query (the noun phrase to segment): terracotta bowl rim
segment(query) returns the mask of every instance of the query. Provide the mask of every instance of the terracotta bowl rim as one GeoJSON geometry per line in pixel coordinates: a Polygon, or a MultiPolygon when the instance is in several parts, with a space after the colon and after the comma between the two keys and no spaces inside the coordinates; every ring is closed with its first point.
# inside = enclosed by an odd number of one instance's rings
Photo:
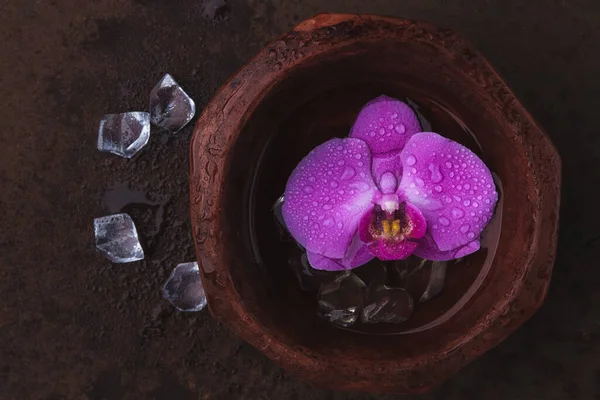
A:
{"type": "MultiPolygon", "coordinates": [[[[250,60],[223,85],[205,108],[195,127],[191,144],[191,172],[190,176],[191,214],[195,247],[205,284],[209,307],[214,316],[272,359],[296,370],[322,370],[329,361],[310,349],[287,345],[281,341],[277,333],[263,329],[260,322],[247,311],[235,289],[229,272],[221,257],[226,250],[219,227],[219,215],[222,211],[223,191],[221,185],[225,177],[228,150],[233,146],[249,117],[285,71],[298,65],[312,57],[344,45],[353,38],[346,37],[328,47],[321,47],[314,53],[307,52],[279,67],[274,64],[268,53],[290,34],[310,35],[314,30],[329,29],[343,23],[359,25],[374,21],[396,26],[400,29],[418,29],[452,42],[453,49],[462,48],[478,56],[489,78],[508,92],[502,94],[512,100],[509,106],[517,112],[534,137],[523,138],[524,141],[542,141],[544,168],[539,154],[529,154],[538,183],[537,198],[531,199],[538,204],[535,228],[535,246],[531,246],[527,265],[522,268],[523,276],[515,277],[511,289],[512,297],[500,297],[495,307],[488,310],[480,320],[465,328],[465,334],[445,344],[445,349],[434,357],[430,354],[404,360],[394,360],[394,367],[400,370],[409,370],[425,363],[438,363],[446,359],[459,348],[466,348],[475,339],[494,327],[484,322],[498,319],[511,310],[511,304],[523,291],[532,290],[526,284],[529,274],[546,274],[546,284],[540,287],[541,295],[516,319],[506,320],[501,331],[496,332],[492,341],[497,344],[533,314],[545,297],[556,252],[561,166],[559,155],[550,140],[491,65],[462,37],[450,30],[441,30],[428,23],[370,15],[338,14],[320,14],[302,22],[289,33],[276,40],[250,60]],[[552,246],[542,250],[536,245],[542,241],[541,234],[552,246]],[[542,187],[544,180],[553,182],[552,187],[542,187]],[[542,260],[537,259],[544,254],[550,254],[542,260]],[[543,222],[545,231],[540,232],[543,222]]],[[[472,344],[470,351],[474,358],[493,346],[472,344]]],[[[447,51],[441,42],[437,44],[441,51],[447,51]]]]}

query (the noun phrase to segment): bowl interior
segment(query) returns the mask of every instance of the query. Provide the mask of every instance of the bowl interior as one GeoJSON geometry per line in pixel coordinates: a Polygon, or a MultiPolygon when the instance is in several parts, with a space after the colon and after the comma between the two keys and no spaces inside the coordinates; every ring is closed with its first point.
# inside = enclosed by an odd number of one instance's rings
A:
{"type": "MultiPolygon", "coordinates": [[[[380,41],[359,42],[316,55],[281,73],[280,78],[248,112],[247,119],[228,157],[223,197],[226,211],[221,215],[225,239],[234,246],[228,261],[233,284],[247,310],[281,341],[329,356],[333,354],[343,358],[379,360],[408,357],[433,351],[461,338],[509,289],[512,277],[510,254],[524,254],[523,244],[508,239],[519,227],[520,218],[524,218],[527,207],[517,208],[528,184],[527,174],[519,174],[506,160],[525,156],[507,133],[514,130],[494,107],[495,100],[474,84],[451,57],[423,44],[380,41]],[[480,156],[504,185],[502,197],[504,218],[496,217],[493,232],[484,235],[484,249],[447,271],[447,283],[441,295],[420,306],[400,330],[418,330],[445,315],[461,301],[458,312],[446,321],[417,333],[378,336],[337,329],[316,316],[316,294],[302,291],[287,263],[295,245],[281,242],[273,217],[272,205],[284,191],[287,179],[295,166],[312,148],[333,137],[346,137],[362,105],[381,94],[413,101],[426,124],[431,124],[431,129],[468,147],[480,156]]],[[[379,324],[370,329],[374,335],[398,332],[398,326],[379,324]]]]}

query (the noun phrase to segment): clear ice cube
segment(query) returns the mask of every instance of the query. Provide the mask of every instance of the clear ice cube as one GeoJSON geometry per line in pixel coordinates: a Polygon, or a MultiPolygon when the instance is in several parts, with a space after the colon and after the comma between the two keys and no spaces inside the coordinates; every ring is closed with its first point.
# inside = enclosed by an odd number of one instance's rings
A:
{"type": "Polygon", "coordinates": [[[319,301],[319,305],[318,312],[321,317],[327,319],[332,323],[344,327],[348,327],[355,323],[359,316],[363,306],[367,287],[361,279],[352,273],[348,272],[337,277],[333,282],[322,284],[318,295],[319,301]]]}
{"type": "Polygon", "coordinates": [[[105,115],[100,122],[97,146],[99,150],[119,155],[123,157],[130,158],[134,155],[146,145],[149,139],[150,133],[150,117],[148,113],[144,112],[129,112],[118,114],[109,114],[105,115]]]}
{"type": "Polygon", "coordinates": [[[108,259],[115,263],[127,263],[144,259],[144,253],[140,243],[135,225],[131,218],[128,214],[121,213],[94,219],[94,227],[96,246],[108,259]]]}
{"type": "Polygon", "coordinates": [[[414,299],[419,302],[424,302],[436,296],[442,291],[445,281],[445,275],[447,263],[446,261],[437,261],[423,260],[424,262],[410,273],[407,278],[405,287],[414,299]]]}
{"type": "Polygon", "coordinates": [[[165,74],[158,84],[152,90],[150,94],[150,118],[152,123],[172,133],[176,133],[189,123],[194,116],[195,112],[195,103],[176,82],[170,74],[165,74]]]}
{"type": "Polygon", "coordinates": [[[277,199],[273,206],[273,213],[276,221],[280,236],[282,239],[287,240],[290,238],[290,235],[284,220],[282,210],[284,202],[284,194],[281,197],[277,199]]]}
{"type": "Polygon", "coordinates": [[[201,280],[200,274],[197,261],[179,264],[175,267],[163,287],[162,292],[164,298],[180,311],[193,312],[202,310],[207,304],[205,293],[201,280]]]}
{"type": "Polygon", "coordinates": [[[362,322],[367,323],[377,323],[381,322],[394,323],[399,323],[407,320],[412,313],[414,305],[413,300],[409,293],[404,288],[391,288],[384,285],[377,286],[379,287],[369,289],[369,293],[366,300],[366,304],[363,309],[361,315],[362,322]]]}
{"type": "Polygon", "coordinates": [[[447,267],[447,262],[433,261],[431,268],[431,272],[430,276],[429,281],[425,290],[419,301],[419,302],[423,302],[428,300],[440,294],[444,286],[445,282],[446,269],[447,267]]]}
{"type": "Polygon", "coordinates": [[[308,261],[306,251],[298,249],[288,260],[288,264],[294,273],[296,277],[300,287],[304,291],[317,292],[323,283],[328,283],[345,273],[337,271],[331,271],[317,270],[313,268],[308,261]]]}

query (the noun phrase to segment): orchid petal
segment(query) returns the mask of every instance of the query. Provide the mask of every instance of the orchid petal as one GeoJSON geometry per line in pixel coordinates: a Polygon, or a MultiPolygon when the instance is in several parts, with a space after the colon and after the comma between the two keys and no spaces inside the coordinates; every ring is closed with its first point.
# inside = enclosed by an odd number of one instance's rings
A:
{"type": "Polygon", "coordinates": [[[480,242],[478,238],[456,249],[441,252],[431,238],[427,236],[418,241],[418,245],[413,254],[418,257],[429,260],[436,261],[446,261],[464,257],[477,251],[480,249],[480,242]]]}
{"type": "Polygon", "coordinates": [[[422,212],[426,219],[428,232],[440,251],[454,250],[478,239],[482,231],[493,215],[498,196],[491,173],[484,163],[471,151],[458,143],[431,132],[422,132],[411,137],[402,151],[403,174],[398,191],[402,195],[422,212]]]}
{"type": "Polygon", "coordinates": [[[406,104],[398,100],[385,96],[380,96],[366,104],[360,112],[351,130],[350,137],[361,139],[367,142],[373,154],[385,153],[396,150],[400,150],[404,147],[407,140],[414,134],[421,131],[421,128],[417,117],[413,110],[406,104]]]}
{"type": "Polygon", "coordinates": [[[365,142],[360,139],[332,139],[312,150],[296,167],[288,180],[285,193],[285,202],[282,209],[284,220],[288,229],[297,242],[309,251],[326,257],[338,259],[343,258],[351,241],[356,233],[360,218],[372,209],[372,199],[377,189],[371,175],[371,154],[365,142]]]}
{"type": "Polygon", "coordinates": [[[341,264],[341,259],[335,259],[329,258],[313,252],[307,251],[307,255],[308,261],[312,268],[319,270],[332,271],[342,271],[347,269],[341,264]]]}
{"type": "Polygon", "coordinates": [[[373,259],[374,257],[369,251],[367,246],[359,240],[358,235],[355,235],[345,255],[342,259],[332,259],[313,252],[307,252],[308,260],[313,268],[321,270],[335,271],[351,269],[358,267],[367,263],[373,259]]]}
{"type": "Polygon", "coordinates": [[[412,241],[404,240],[396,242],[387,240],[380,240],[369,244],[369,251],[379,259],[383,261],[401,260],[409,257],[413,252],[417,246],[417,243],[412,241]]]}

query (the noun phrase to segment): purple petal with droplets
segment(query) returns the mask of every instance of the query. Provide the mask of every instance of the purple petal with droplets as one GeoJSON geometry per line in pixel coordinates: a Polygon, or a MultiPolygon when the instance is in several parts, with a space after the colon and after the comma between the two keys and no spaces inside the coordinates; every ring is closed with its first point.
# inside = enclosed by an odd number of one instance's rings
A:
{"type": "Polygon", "coordinates": [[[458,143],[431,132],[422,132],[411,137],[402,151],[401,157],[404,169],[399,191],[424,214],[427,224],[428,232],[440,251],[454,250],[478,238],[493,215],[498,196],[490,171],[480,159],[471,151],[458,143]]]}
{"type": "Polygon", "coordinates": [[[480,242],[478,238],[456,249],[445,251],[440,251],[429,235],[418,241],[419,243],[413,254],[424,259],[436,261],[447,261],[463,257],[473,253],[480,249],[480,242]]]}
{"type": "Polygon", "coordinates": [[[311,252],[331,258],[339,259],[343,258],[350,243],[356,232],[360,218],[372,208],[372,198],[377,189],[370,173],[371,154],[365,142],[360,139],[332,139],[312,150],[296,167],[288,180],[285,193],[285,201],[282,209],[284,220],[288,229],[297,242],[311,252]]]}
{"type": "Polygon", "coordinates": [[[367,246],[359,240],[358,235],[355,235],[345,255],[342,259],[333,259],[314,253],[307,251],[308,260],[313,268],[321,270],[336,271],[356,268],[367,263],[373,259],[374,257],[369,251],[367,246]]]}
{"type": "Polygon", "coordinates": [[[396,150],[401,150],[404,146],[407,140],[414,134],[421,131],[421,128],[417,116],[408,105],[396,99],[385,96],[380,96],[366,104],[360,112],[351,130],[350,137],[361,139],[367,142],[373,154],[385,153],[396,150]]]}
{"type": "Polygon", "coordinates": [[[369,251],[379,259],[383,261],[403,260],[409,257],[413,252],[417,246],[417,243],[412,241],[404,240],[397,242],[385,240],[378,240],[380,241],[373,242],[369,244],[369,251]]]}
{"type": "Polygon", "coordinates": [[[347,269],[341,264],[341,259],[334,259],[323,256],[319,254],[307,251],[307,255],[308,261],[312,267],[312,268],[320,270],[331,271],[342,271],[347,269]]]}

